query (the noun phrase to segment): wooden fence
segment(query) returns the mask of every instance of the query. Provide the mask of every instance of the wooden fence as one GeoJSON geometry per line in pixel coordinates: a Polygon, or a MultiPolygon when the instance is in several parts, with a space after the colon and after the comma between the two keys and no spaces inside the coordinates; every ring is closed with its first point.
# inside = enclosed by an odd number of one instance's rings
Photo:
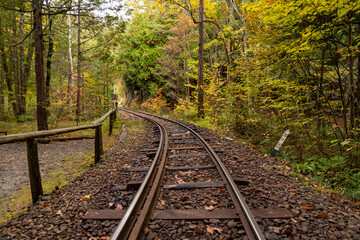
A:
{"type": "Polygon", "coordinates": [[[94,159],[96,165],[100,160],[101,154],[103,153],[102,134],[102,123],[105,119],[109,117],[109,135],[113,134],[112,133],[113,125],[116,118],[116,114],[117,106],[115,103],[115,107],[100,118],[88,125],[84,125],[65,128],[49,130],[32,132],[2,136],[0,136],[0,144],[13,143],[13,142],[26,141],[27,149],[27,155],[29,174],[31,190],[32,198],[33,203],[37,202],[39,198],[43,193],[40,171],[39,166],[39,162],[37,146],[37,138],[42,138],[61,134],[83,130],[88,129],[95,129],[95,155],[94,159]]]}

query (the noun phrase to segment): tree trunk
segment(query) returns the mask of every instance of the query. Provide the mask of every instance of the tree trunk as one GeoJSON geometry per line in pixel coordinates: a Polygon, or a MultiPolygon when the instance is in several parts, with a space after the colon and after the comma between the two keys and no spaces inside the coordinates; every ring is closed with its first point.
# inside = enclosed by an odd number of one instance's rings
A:
{"type": "Polygon", "coordinates": [[[46,68],[46,92],[46,107],[47,117],[51,116],[50,115],[49,109],[50,105],[50,90],[51,74],[52,56],[53,52],[53,48],[52,29],[52,23],[53,19],[51,18],[49,21],[49,27],[48,25],[49,30],[48,31],[48,50],[46,68]]]}
{"type": "MultiPolygon", "coordinates": [[[[20,94],[19,99],[20,97],[19,108],[19,114],[21,115],[26,114],[26,103],[25,98],[26,92],[23,91],[24,83],[24,79],[25,75],[24,66],[25,59],[24,58],[24,49],[23,44],[20,44],[19,48],[20,64],[20,71],[19,82],[20,94]]],[[[19,35],[20,39],[23,39],[24,37],[24,12],[21,12],[20,14],[20,18],[19,35]]],[[[21,10],[23,10],[23,8],[21,5],[21,10]]]]}
{"type": "Polygon", "coordinates": [[[198,117],[200,118],[204,116],[204,103],[203,82],[203,48],[204,20],[204,1],[200,0],[199,5],[199,48],[198,52],[199,56],[198,65],[198,117]]]}
{"type": "Polygon", "coordinates": [[[67,15],[68,31],[68,45],[69,63],[69,69],[68,88],[68,97],[72,98],[71,97],[73,93],[73,79],[74,71],[72,53],[72,32],[71,30],[72,26],[71,22],[71,18],[70,14],[67,15]]]}
{"type": "Polygon", "coordinates": [[[2,22],[2,18],[0,16],[0,54],[4,77],[8,90],[8,104],[9,102],[8,108],[11,104],[14,114],[16,111],[16,107],[14,99],[14,94],[12,88],[12,83],[8,66],[6,52],[5,52],[3,32],[2,22]]]}
{"type": "Polygon", "coordinates": [[[78,43],[77,56],[78,60],[77,71],[77,97],[76,102],[77,100],[76,109],[76,120],[77,124],[79,124],[80,116],[80,110],[81,108],[80,103],[80,99],[81,81],[81,47],[80,34],[81,28],[80,23],[80,0],[78,0],[78,13],[77,17],[78,25],[78,37],[77,41],[78,43]]]}
{"type": "Polygon", "coordinates": [[[5,108],[4,89],[4,73],[5,72],[1,71],[0,76],[0,120],[2,120],[5,112],[4,106],[5,108]]]}
{"type": "MultiPolygon", "coordinates": [[[[359,47],[357,46],[355,50],[357,53],[357,65],[356,63],[357,72],[356,87],[357,85],[356,96],[356,102],[355,115],[358,116],[360,115],[360,56],[359,47]]],[[[356,28],[355,26],[356,32],[356,36],[354,37],[359,37],[360,35],[360,24],[356,24],[356,28]]],[[[359,120],[357,120],[356,124],[358,128],[359,126],[359,120]]]]}
{"type": "Polygon", "coordinates": [[[43,37],[42,20],[42,16],[41,12],[42,10],[43,0],[33,0],[33,9],[34,29],[35,51],[35,72],[36,78],[37,112],[37,120],[38,130],[47,130],[48,128],[46,112],[46,93],[44,71],[43,46],[43,37]]]}
{"type": "Polygon", "coordinates": [[[33,38],[31,37],[30,36],[30,41],[24,67],[23,70],[23,78],[21,78],[21,110],[20,110],[24,115],[26,112],[26,103],[27,85],[28,81],[30,76],[32,60],[33,58],[35,47],[35,42],[33,38]]]}
{"type": "Polygon", "coordinates": [[[12,50],[13,50],[13,71],[15,95],[15,101],[16,107],[15,116],[19,116],[20,114],[20,109],[21,99],[20,95],[21,93],[20,89],[19,72],[19,66],[18,51],[18,47],[16,46],[18,37],[17,34],[17,25],[16,12],[14,12],[13,27],[13,40],[14,46],[12,50]]]}
{"type": "Polygon", "coordinates": [[[349,119],[349,130],[353,130],[355,127],[355,91],[354,72],[353,68],[354,66],[353,46],[352,27],[352,20],[351,20],[353,15],[351,11],[349,14],[349,18],[350,20],[348,25],[349,37],[349,85],[350,89],[349,90],[350,103],[349,110],[350,114],[349,119]]]}
{"type": "MultiPolygon", "coordinates": [[[[4,75],[5,81],[7,85],[8,93],[8,101],[9,103],[12,107],[14,114],[16,111],[16,105],[14,99],[14,94],[12,88],[11,80],[9,71],[7,63],[6,56],[3,43],[0,43],[0,48],[1,60],[3,68],[4,75]]],[[[1,27],[0,26],[0,31],[1,31],[1,27]]],[[[0,37],[1,35],[1,33],[0,32],[0,37]]]]}

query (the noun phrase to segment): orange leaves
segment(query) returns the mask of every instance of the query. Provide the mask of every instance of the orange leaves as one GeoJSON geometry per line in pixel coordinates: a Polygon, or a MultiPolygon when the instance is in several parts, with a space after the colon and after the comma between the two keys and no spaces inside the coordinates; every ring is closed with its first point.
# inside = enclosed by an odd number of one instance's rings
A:
{"type": "Polygon", "coordinates": [[[323,219],[328,218],[329,215],[326,213],[323,213],[313,216],[313,218],[318,219],[323,219]]]}
{"type": "Polygon", "coordinates": [[[207,232],[211,233],[209,234],[214,234],[215,231],[219,232],[217,233],[222,233],[222,229],[214,227],[207,225],[207,230],[206,228],[207,232]]]}
{"type": "Polygon", "coordinates": [[[135,173],[131,175],[130,178],[133,178],[139,174],[135,174],[135,173]]]}
{"type": "Polygon", "coordinates": [[[309,205],[303,204],[305,205],[301,205],[300,208],[301,209],[307,210],[311,210],[313,208],[309,205]]]}

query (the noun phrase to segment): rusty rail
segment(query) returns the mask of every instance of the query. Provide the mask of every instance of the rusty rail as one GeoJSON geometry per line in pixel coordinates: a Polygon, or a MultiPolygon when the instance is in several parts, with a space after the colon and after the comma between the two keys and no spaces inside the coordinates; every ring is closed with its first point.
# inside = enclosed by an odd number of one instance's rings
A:
{"type": "MultiPolygon", "coordinates": [[[[210,154],[210,156],[223,179],[228,183],[226,184],[232,199],[234,200],[234,204],[236,208],[239,212],[239,216],[247,234],[249,239],[254,240],[264,240],[265,237],[257,223],[254,217],[236,185],[231,176],[222,162],[218,156],[208,143],[195,131],[187,126],[183,124],[172,119],[167,118],[150,114],[145,112],[137,111],[139,113],[172,122],[181,126],[185,128],[193,134],[199,139],[201,143],[210,154]]],[[[126,111],[126,108],[122,108],[121,110],[126,111]]]]}
{"type": "Polygon", "coordinates": [[[106,118],[110,116],[109,123],[109,135],[113,134],[112,133],[113,125],[116,118],[117,105],[115,104],[113,109],[109,111],[104,115],[100,118],[88,125],[84,125],[65,128],[49,130],[31,132],[19,134],[13,134],[4,136],[0,136],[0,144],[4,144],[23,141],[26,141],[27,149],[27,155],[29,174],[31,191],[32,195],[32,199],[33,203],[37,202],[40,196],[43,195],[43,190],[41,180],[41,176],[39,166],[39,162],[37,146],[37,138],[42,138],[61,134],[83,130],[88,129],[95,129],[95,155],[94,159],[95,163],[99,163],[101,155],[103,151],[102,138],[102,123],[106,118]]]}
{"type": "MultiPolygon", "coordinates": [[[[149,210],[154,208],[156,201],[156,196],[160,189],[160,184],[164,175],[168,149],[168,134],[166,128],[159,123],[151,119],[135,113],[134,112],[130,112],[131,113],[143,118],[151,122],[157,126],[160,132],[160,140],[158,149],[148,172],[145,177],[132,202],[118,226],[111,237],[111,240],[126,239],[141,239],[143,234],[141,230],[148,222],[150,218],[149,210]],[[158,165],[158,170],[155,169],[158,165]]],[[[129,112],[123,109],[122,110],[129,113],[129,112]]]]}

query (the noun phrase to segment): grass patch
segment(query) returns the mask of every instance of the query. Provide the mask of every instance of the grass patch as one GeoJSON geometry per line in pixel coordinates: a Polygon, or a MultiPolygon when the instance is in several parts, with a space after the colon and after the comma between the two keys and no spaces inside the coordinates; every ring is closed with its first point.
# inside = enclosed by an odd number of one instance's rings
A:
{"type": "MultiPolygon", "coordinates": [[[[62,187],[88,169],[94,162],[94,153],[84,153],[79,155],[66,157],[61,165],[55,165],[54,169],[45,174],[42,175],[42,183],[43,191],[45,195],[49,194],[58,188],[62,187]]],[[[18,190],[13,192],[4,198],[0,199],[0,205],[2,210],[0,212],[0,224],[4,223],[7,220],[17,216],[21,213],[26,210],[28,206],[32,203],[31,193],[29,183],[18,188],[18,190]]]]}
{"type": "MultiPolygon", "coordinates": [[[[87,170],[90,166],[94,164],[94,148],[88,153],[77,154],[70,155],[63,159],[60,164],[56,163],[52,166],[55,168],[40,177],[42,177],[42,183],[44,194],[49,194],[54,191],[54,190],[63,186],[87,170]]],[[[0,213],[0,224],[4,223],[7,220],[15,217],[26,210],[32,201],[30,187],[28,184],[18,188],[18,189],[0,200],[0,204],[1,208],[0,213]]],[[[114,122],[113,130],[113,134],[109,136],[109,119],[106,119],[103,123],[102,127],[103,149],[106,150],[114,146],[117,142],[122,130],[122,124],[124,123],[128,126],[134,126],[143,125],[144,121],[126,121],[118,120],[114,122]]],[[[21,131],[28,132],[27,130],[32,129],[31,124],[25,122],[23,123],[18,123],[17,129],[22,129],[21,131]],[[21,128],[24,126],[25,130],[21,128]]],[[[82,130],[83,135],[94,135],[94,129],[82,130]]],[[[11,132],[7,133],[17,133],[15,127],[12,123],[7,123],[4,125],[11,126],[11,132]]],[[[73,126],[69,122],[59,123],[59,127],[64,127],[73,126]]],[[[78,131],[73,133],[62,135],[65,136],[79,135],[78,131]]]]}

